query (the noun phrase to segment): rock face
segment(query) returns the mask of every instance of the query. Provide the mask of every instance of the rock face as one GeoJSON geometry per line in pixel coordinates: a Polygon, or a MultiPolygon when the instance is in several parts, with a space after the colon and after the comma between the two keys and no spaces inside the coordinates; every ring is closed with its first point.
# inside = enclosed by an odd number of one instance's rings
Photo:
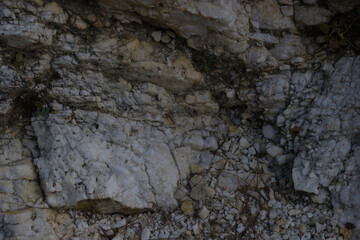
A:
{"type": "Polygon", "coordinates": [[[7,215],[0,216],[0,220],[1,226],[2,231],[0,236],[4,239],[69,239],[73,235],[73,231],[71,228],[71,221],[70,217],[66,214],[60,214],[48,209],[29,209],[25,211],[7,215]]]}
{"type": "Polygon", "coordinates": [[[295,9],[295,18],[298,23],[302,23],[306,25],[317,25],[329,22],[333,14],[328,10],[312,6],[296,6],[295,9]]]}
{"type": "Polygon", "coordinates": [[[250,15],[243,5],[239,5],[236,0],[206,1],[191,1],[187,2],[181,1],[136,1],[128,0],[124,1],[110,0],[108,1],[98,1],[99,5],[117,16],[120,20],[125,21],[124,17],[116,13],[116,11],[133,12],[139,18],[143,20],[150,21],[154,24],[174,30],[177,34],[185,38],[195,46],[201,49],[212,48],[210,44],[216,44],[218,47],[227,48],[227,51],[235,52],[239,53],[245,51],[247,46],[246,37],[249,31],[248,19],[250,15]],[[199,44],[198,40],[203,41],[205,45],[199,44]],[[225,46],[228,44],[235,47],[225,46]]]}
{"type": "Polygon", "coordinates": [[[0,1],[0,239],[86,239],[90,236],[94,239],[134,239],[142,235],[141,239],[208,237],[215,230],[223,233],[219,238],[251,235],[245,225],[250,216],[259,216],[259,225],[254,226],[264,239],[317,239],[336,236],[346,239],[359,236],[360,222],[359,169],[360,95],[360,57],[350,50],[341,55],[323,51],[318,37],[305,35],[303,28],[329,22],[335,12],[345,12],[358,6],[358,1],[348,1],[346,6],[338,1],[306,1],[302,3],[285,0],[240,1],[230,0],[205,1],[113,0],[97,1],[100,9],[81,1],[65,4],[61,1],[0,1]],[[297,204],[284,200],[284,191],[289,199],[299,197],[290,190],[309,193],[311,200],[302,195],[297,204]],[[162,221],[175,223],[168,230],[159,231],[162,221]],[[155,214],[125,216],[115,214],[131,214],[149,211],[155,214]],[[194,212],[200,216],[199,222],[191,218],[194,212]],[[190,210],[185,213],[179,206],[185,204],[190,210]],[[160,218],[161,211],[167,212],[168,216],[160,218]]]}
{"type": "Polygon", "coordinates": [[[344,13],[348,11],[350,11],[355,8],[355,7],[360,5],[360,1],[358,0],[347,0],[343,1],[337,0],[328,0],[326,1],[330,8],[335,11],[342,13],[344,13]]]}
{"type": "Polygon", "coordinates": [[[179,176],[177,168],[166,141],[165,135],[150,126],[139,124],[139,122],[116,118],[108,114],[99,114],[95,112],[87,112],[77,111],[73,113],[57,115],[50,115],[46,121],[34,121],[33,126],[38,139],[41,157],[34,160],[39,168],[42,183],[49,205],[55,207],[86,207],[90,206],[100,212],[131,212],[131,209],[151,209],[156,203],[164,207],[173,207],[176,203],[173,194],[173,189],[176,185],[179,176]],[[72,124],[67,123],[72,116],[77,121],[72,124]]]}
{"type": "Polygon", "coordinates": [[[355,160],[357,153],[356,146],[356,142],[358,138],[360,123],[359,102],[359,81],[360,73],[359,69],[360,57],[348,57],[340,59],[335,65],[334,69],[328,79],[323,92],[314,98],[313,102],[309,107],[308,113],[304,115],[304,121],[308,121],[318,122],[305,127],[306,131],[303,142],[298,144],[299,152],[294,160],[293,177],[295,189],[317,194],[314,200],[320,202],[324,202],[331,196],[339,214],[344,219],[349,219],[352,215],[357,220],[358,210],[351,214],[347,213],[345,206],[353,206],[353,209],[358,209],[358,198],[357,193],[353,191],[358,185],[357,173],[359,166],[355,160]],[[344,195],[348,196],[345,201],[344,195]]]}

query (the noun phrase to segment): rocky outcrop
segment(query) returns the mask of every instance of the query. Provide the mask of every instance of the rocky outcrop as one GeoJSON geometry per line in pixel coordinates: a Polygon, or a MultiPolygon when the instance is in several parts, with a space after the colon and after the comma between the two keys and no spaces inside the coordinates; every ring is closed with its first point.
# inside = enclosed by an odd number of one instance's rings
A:
{"type": "Polygon", "coordinates": [[[238,53],[244,52],[247,47],[247,35],[249,31],[249,9],[245,9],[244,5],[239,5],[237,1],[231,0],[215,1],[211,2],[207,1],[191,1],[187,2],[181,1],[123,1],[112,0],[108,1],[98,1],[99,5],[122,21],[128,20],[124,12],[129,13],[133,13],[135,17],[141,20],[149,21],[153,24],[166,28],[170,28],[182,37],[186,38],[194,47],[201,49],[205,49],[209,48],[215,50],[211,45],[215,45],[219,48],[224,48],[228,51],[238,53]],[[123,14],[118,14],[119,10],[123,14]]]}
{"type": "Polygon", "coordinates": [[[328,5],[307,0],[300,3],[286,0],[240,1],[227,0],[213,1],[160,1],[112,0],[98,1],[99,9],[81,2],[18,1],[0,2],[0,119],[1,123],[0,152],[0,239],[83,239],[88,237],[113,239],[156,238],[180,238],[192,235],[222,238],[260,235],[265,239],[313,239],[335,236],[347,239],[359,232],[359,136],[360,126],[359,99],[360,57],[348,49],[343,56],[324,51],[318,37],[304,35],[303,29],[329,22],[335,13],[354,9],[358,2],[350,1],[347,9],[335,1],[325,1],[328,5]],[[291,190],[309,193],[310,198],[299,196],[291,190]],[[191,214],[198,210],[201,221],[191,214]],[[160,218],[162,211],[169,213],[168,217],[160,218]],[[213,229],[223,234],[212,236],[213,229]],[[160,231],[162,221],[168,224],[160,231]]]}
{"type": "Polygon", "coordinates": [[[314,193],[313,200],[322,203],[327,201],[330,197],[340,217],[345,222],[352,218],[351,222],[358,218],[357,194],[355,190],[358,185],[357,173],[360,166],[355,161],[357,153],[357,144],[360,124],[359,101],[360,100],[358,95],[360,74],[359,67],[360,61],[360,57],[349,57],[340,59],[328,73],[329,77],[324,86],[322,93],[315,97],[312,102],[303,118],[296,122],[302,122],[300,129],[301,142],[295,143],[299,151],[294,161],[293,173],[293,177],[295,189],[304,191],[314,193]],[[346,209],[350,207],[353,213],[349,214],[346,209]]]}

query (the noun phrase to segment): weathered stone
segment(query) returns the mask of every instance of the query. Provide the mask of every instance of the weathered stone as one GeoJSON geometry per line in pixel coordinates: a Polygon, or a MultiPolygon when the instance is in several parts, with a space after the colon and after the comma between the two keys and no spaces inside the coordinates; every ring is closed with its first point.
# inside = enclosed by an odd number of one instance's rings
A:
{"type": "Polygon", "coordinates": [[[288,60],[296,56],[300,56],[305,54],[305,48],[302,43],[300,37],[295,35],[288,34],[281,38],[279,43],[274,46],[270,51],[273,55],[275,57],[278,59],[283,60],[288,60]]]}
{"type": "Polygon", "coordinates": [[[280,4],[287,5],[293,5],[293,0],[278,0],[279,5],[280,4]]]}
{"type": "Polygon", "coordinates": [[[242,137],[240,140],[239,144],[239,148],[241,149],[245,149],[249,147],[250,145],[250,144],[246,138],[242,137]]]}
{"type": "Polygon", "coordinates": [[[272,157],[276,157],[282,155],[284,151],[281,147],[274,145],[270,143],[266,146],[266,150],[268,154],[272,157]]]}
{"type": "MultiPolygon", "coordinates": [[[[210,45],[214,43],[210,43],[206,37],[207,34],[213,32],[220,32],[227,40],[236,39],[242,41],[245,35],[248,31],[248,19],[243,8],[234,0],[225,0],[214,2],[201,1],[197,2],[192,1],[185,4],[179,0],[170,3],[166,8],[166,14],[164,14],[164,9],[158,5],[158,1],[149,1],[143,2],[128,0],[124,1],[112,0],[105,1],[99,1],[99,5],[106,9],[114,9],[126,12],[131,12],[135,10],[140,17],[146,20],[150,20],[157,24],[171,29],[179,35],[188,39],[194,36],[200,36],[202,45],[198,45],[201,49],[208,48],[214,50],[210,45]]],[[[226,46],[226,42],[217,41],[221,46],[226,46]]]]}
{"type": "Polygon", "coordinates": [[[203,220],[207,218],[210,212],[209,211],[204,205],[199,211],[199,215],[202,220],[203,218],[203,220]]]}
{"type": "Polygon", "coordinates": [[[232,171],[232,172],[223,171],[220,175],[218,179],[218,186],[223,188],[229,191],[235,191],[240,186],[239,179],[236,172],[232,171]]]}
{"type": "Polygon", "coordinates": [[[195,92],[194,94],[190,94],[185,97],[185,102],[190,105],[189,106],[195,110],[200,112],[201,113],[210,112],[214,112],[215,113],[219,111],[219,106],[214,100],[210,92],[208,91],[204,91],[206,92],[195,92]]]}
{"type": "Polygon", "coordinates": [[[218,169],[223,169],[226,163],[226,160],[222,159],[223,160],[220,160],[216,162],[212,165],[213,168],[218,169]]]}
{"type": "MultiPolygon", "coordinates": [[[[342,223],[351,222],[358,228],[360,227],[359,214],[360,205],[359,203],[360,195],[357,190],[360,186],[359,182],[360,178],[356,175],[352,175],[352,176],[348,178],[348,182],[343,182],[341,190],[339,193],[333,193],[332,202],[334,209],[335,214],[339,216],[342,223]]],[[[356,172],[355,166],[358,168],[360,164],[359,160],[360,153],[360,149],[356,148],[354,152],[354,156],[348,160],[349,162],[353,161],[356,162],[354,168],[347,173],[352,172],[350,173],[356,172]]]]}
{"type": "Polygon", "coordinates": [[[262,134],[263,132],[264,137],[270,140],[274,140],[276,133],[276,131],[274,127],[270,125],[264,125],[262,129],[262,134]]]}
{"type": "Polygon", "coordinates": [[[0,21],[0,39],[5,42],[9,46],[19,48],[34,47],[38,45],[48,46],[52,43],[53,37],[56,31],[47,28],[44,24],[40,23],[37,19],[30,15],[21,15],[20,18],[15,21],[11,19],[6,19],[2,18],[0,21]]]}
{"type": "Polygon", "coordinates": [[[210,24],[216,22],[213,20],[219,19],[219,29],[232,27],[236,19],[236,6],[235,1],[227,0],[216,3],[200,2],[192,2],[188,5],[178,5],[173,3],[174,8],[169,10],[168,14],[162,14],[161,8],[157,8],[157,1],[148,1],[143,3],[129,0],[125,1],[110,0],[108,1],[102,1],[98,3],[105,8],[109,8],[110,6],[114,9],[123,10],[128,10],[135,6],[139,8],[138,12],[145,17],[149,17],[163,25],[165,25],[171,28],[176,32],[183,36],[196,35],[201,35],[207,31],[206,27],[213,28],[217,27],[210,24]],[[184,25],[182,20],[188,18],[187,24],[184,25]]]}
{"type": "Polygon", "coordinates": [[[58,23],[61,24],[65,23],[67,19],[67,14],[63,12],[63,9],[55,2],[51,2],[47,4],[46,4],[42,10],[42,17],[45,21],[58,23]]]}
{"type": "Polygon", "coordinates": [[[217,150],[219,146],[218,145],[217,140],[214,136],[210,136],[205,138],[204,148],[213,151],[217,150]]]}
{"type": "Polygon", "coordinates": [[[190,172],[194,174],[198,174],[203,172],[205,170],[203,166],[199,165],[195,165],[194,164],[190,165],[190,172]]]}
{"type": "Polygon", "coordinates": [[[76,27],[81,30],[83,30],[87,28],[87,24],[80,18],[82,17],[76,16],[74,19],[74,23],[73,23],[75,27],[76,27]]]}
{"type": "MultiPolygon", "coordinates": [[[[341,126],[328,128],[330,127],[315,124],[310,127],[314,132],[309,134],[306,142],[303,142],[300,151],[294,161],[293,174],[293,178],[295,189],[318,194],[323,192],[323,188],[328,189],[332,182],[336,179],[340,181],[342,172],[347,158],[351,148],[351,144],[348,138],[354,134],[354,129],[341,126]],[[315,140],[321,136],[327,136],[325,140],[315,140]]],[[[353,103],[358,103],[358,87],[357,83],[359,78],[360,73],[358,69],[360,58],[342,58],[335,64],[335,68],[330,77],[326,86],[327,89],[331,89],[331,91],[326,91],[314,99],[306,118],[311,120],[320,119],[328,121],[329,117],[336,119],[338,114],[343,115],[342,111],[353,112],[343,106],[353,103]],[[334,112],[328,109],[339,109],[334,112]],[[321,111],[317,110],[321,107],[321,111]]],[[[344,193],[333,193],[332,201],[343,221],[353,221],[358,218],[357,214],[353,214],[359,207],[353,203],[358,201],[358,196],[348,191],[356,188],[356,177],[350,177],[344,184],[349,187],[343,188],[344,193]],[[340,202],[346,206],[351,203],[351,213],[340,214],[342,208],[340,202]],[[347,195],[343,201],[338,197],[347,195]]],[[[352,112],[351,125],[354,126],[359,126],[359,120],[358,113],[352,112]]],[[[313,198],[316,200],[322,201],[321,198],[313,198]]],[[[335,121],[331,120],[333,126],[335,121]]]]}
{"type": "Polygon", "coordinates": [[[204,200],[207,195],[208,191],[207,188],[209,187],[205,184],[196,184],[192,189],[190,193],[190,197],[195,200],[204,200]]]}
{"type": "Polygon", "coordinates": [[[340,232],[343,236],[345,240],[350,240],[353,234],[353,231],[350,229],[345,228],[341,228],[340,231],[340,232]]]}
{"type": "Polygon", "coordinates": [[[356,7],[356,6],[360,4],[360,1],[358,0],[326,0],[327,3],[332,10],[342,13],[344,13],[348,11],[350,11],[356,7]]]}
{"type": "Polygon", "coordinates": [[[310,5],[315,5],[317,2],[317,0],[303,0],[304,3],[310,5]]]}
{"type": "Polygon", "coordinates": [[[153,48],[151,44],[135,39],[128,43],[123,49],[128,52],[132,60],[124,72],[124,78],[130,80],[137,79],[141,79],[142,81],[151,82],[172,90],[184,90],[196,84],[201,84],[203,81],[203,75],[195,70],[190,60],[184,56],[176,52],[173,53],[173,60],[168,67],[168,65],[160,62],[156,62],[152,60],[153,48]]]}
{"type": "Polygon", "coordinates": [[[41,155],[36,161],[40,174],[43,188],[46,195],[46,200],[49,205],[59,208],[91,208],[101,212],[130,212],[152,208],[154,204],[167,208],[176,206],[173,192],[179,177],[177,168],[169,148],[161,139],[162,133],[154,129],[145,130],[146,126],[133,122],[125,124],[124,120],[117,119],[110,115],[91,112],[76,111],[74,113],[77,119],[85,122],[81,127],[76,125],[66,123],[69,115],[50,115],[46,121],[40,120],[33,121],[33,126],[38,139],[41,155]],[[147,139],[147,135],[149,140],[157,135],[157,140],[150,145],[139,143],[147,139]],[[99,125],[97,133],[91,133],[92,124],[99,125]],[[142,137],[131,136],[132,131],[138,131],[142,137]],[[113,125],[113,130],[109,131],[105,130],[113,125]],[[69,150],[76,146],[77,152],[69,150]],[[112,145],[107,141],[113,141],[112,145]]]}
{"type": "Polygon", "coordinates": [[[0,227],[1,231],[4,235],[3,237],[6,239],[65,239],[71,238],[73,234],[72,227],[72,222],[68,214],[59,214],[49,209],[30,209],[25,211],[20,212],[16,212],[8,215],[0,214],[0,227]]]}
{"type": "Polygon", "coordinates": [[[190,171],[189,167],[193,164],[195,163],[195,158],[193,150],[188,146],[184,147],[176,148],[174,151],[174,157],[177,165],[179,169],[180,177],[182,179],[186,178],[189,175],[190,171]]]}
{"type": "Polygon", "coordinates": [[[161,40],[163,43],[168,43],[172,40],[171,39],[165,32],[163,35],[162,33],[161,40]]]}
{"type": "Polygon", "coordinates": [[[289,89],[289,83],[285,76],[279,75],[281,76],[272,76],[265,80],[258,83],[257,87],[257,91],[259,95],[259,107],[266,109],[265,113],[271,118],[271,117],[279,112],[283,108],[288,97],[289,89]]]}
{"type": "Polygon", "coordinates": [[[306,224],[302,223],[299,225],[299,230],[301,233],[305,233],[307,231],[307,227],[306,224]]]}
{"type": "Polygon", "coordinates": [[[266,61],[270,54],[270,52],[264,47],[251,47],[247,52],[247,62],[254,65],[262,63],[266,61]]]}
{"type": "Polygon", "coordinates": [[[200,132],[199,131],[195,131],[191,133],[190,137],[185,140],[185,143],[189,145],[192,149],[199,151],[201,151],[203,149],[204,145],[204,139],[202,137],[200,132]]]}
{"type": "Polygon", "coordinates": [[[256,33],[251,33],[250,35],[250,39],[255,40],[261,42],[263,42],[267,44],[274,44],[279,42],[279,39],[276,37],[270,34],[262,33],[258,33],[258,32],[256,33]]]}
{"type": "Polygon", "coordinates": [[[162,33],[161,31],[156,31],[152,32],[151,36],[153,37],[154,41],[159,42],[161,41],[161,37],[162,33]]]}
{"type": "MultiPolygon", "coordinates": [[[[215,230],[220,238],[226,238],[235,231],[247,236],[248,214],[259,217],[254,226],[265,239],[299,239],[298,231],[303,239],[350,235],[339,227],[354,227],[353,237],[358,238],[359,221],[358,166],[359,152],[357,144],[359,128],[359,58],[352,51],[344,51],[345,56],[334,65],[333,51],[317,51],[326,39],[314,38],[299,24],[299,33],[291,19],[293,7],[297,9],[298,23],[314,24],[330,14],[326,7],[335,12],[354,8],[356,1],[333,8],[330,0],[314,6],[315,1],[267,0],[253,2],[232,0],[208,1],[109,0],[98,1],[103,8],[95,9],[93,4],[77,1],[68,6],[61,1],[15,1],[3,0],[0,4],[0,64],[0,196],[1,200],[0,239],[90,239],[110,238],[121,239],[180,238],[195,234],[197,238],[215,230]],[[286,202],[274,186],[290,186],[282,171],[291,166],[295,189],[310,193],[309,201],[286,202]],[[152,209],[153,213],[125,216],[113,213],[132,213],[152,209]],[[268,189],[270,201],[260,206],[256,200],[267,195],[268,189]],[[176,200],[183,201],[183,212],[168,210],[177,206],[176,200]],[[69,224],[56,220],[56,216],[64,216],[69,224]],[[211,66],[208,71],[198,72],[204,64],[211,66]],[[216,57],[202,54],[205,49],[216,57]],[[200,208],[199,215],[193,214],[194,208],[200,208]],[[269,163],[277,178],[267,169],[269,163]],[[205,211],[205,206],[211,208],[211,214],[205,211]],[[82,210],[93,210],[92,215],[82,210]],[[198,174],[188,180],[189,174],[198,174]],[[191,196],[197,204],[188,201],[191,196]],[[204,220],[196,223],[198,216],[204,220]],[[228,223],[241,222],[237,226],[228,223]]],[[[293,198],[292,191],[285,191],[285,197],[293,198]]]]}
{"type": "Polygon", "coordinates": [[[291,18],[283,16],[280,11],[280,7],[277,2],[276,0],[271,0],[267,1],[260,1],[253,5],[251,18],[259,23],[260,28],[272,30],[286,30],[295,31],[295,26],[291,18]]]}
{"type": "Polygon", "coordinates": [[[185,215],[189,215],[193,213],[193,209],[192,202],[190,200],[186,200],[182,203],[181,208],[181,209],[185,215]]]}
{"type": "Polygon", "coordinates": [[[43,207],[42,200],[41,190],[37,182],[38,178],[33,164],[30,159],[31,158],[31,154],[36,155],[36,150],[29,149],[31,145],[36,145],[32,139],[25,139],[21,141],[21,135],[16,130],[12,129],[14,133],[4,134],[0,140],[0,195],[2,200],[0,203],[0,212],[23,210],[30,206],[43,207]]]}
{"type": "Polygon", "coordinates": [[[293,6],[281,6],[281,12],[284,16],[288,17],[293,16],[294,12],[293,6]]]}
{"type": "Polygon", "coordinates": [[[142,231],[141,236],[141,240],[146,240],[150,239],[151,232],[150,232],[149,228],[144,228],[142,231]]]}
{"type": "Polygon", "coordinates": [[[295,18],[296,22],[311,26],[329,22],[333,15],[331,12],[325,9],[313,6],[295,6],[295,18]]]}

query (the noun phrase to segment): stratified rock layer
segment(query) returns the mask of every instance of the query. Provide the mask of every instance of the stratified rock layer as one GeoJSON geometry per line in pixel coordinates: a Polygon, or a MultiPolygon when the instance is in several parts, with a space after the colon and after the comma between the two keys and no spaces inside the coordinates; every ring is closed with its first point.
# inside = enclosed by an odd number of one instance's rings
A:
{"type": "MultiPolygon", "coordinates": [[[[287,0],[240,1],[230,0],[206,1],[110,0],[98,1],[100,9],[76,1],[72,3],[33,1],[5,1],[0,1],[0,131],[0,239],[52,239],[87,238],[87,222],[99,215],[80,217],[72,210],[129,214],[160,209],[171,213],[181,202],[190,204],[189,211],[180,216],[172,215],[174,221],[191,216],[196,206],[202,221],[190,226],[194,235],[199,236],[201,229],[225,229],[226,221],[232,222],[226,232],[242,237],[251,229],[244,226],[250,215],[260,215],[262,225],[258,229],[264,239],[299,238],[312,239],[341,235],[346,239],[360,228],[359,164],[360,100],[360,57],[350,50],[341,56],[323,51],[321,38],[303,35],[300,30],[328,23],[335,13],[353,10],[360,2],[330,0],[322,2],[309,0],[300,3],[287,0]],[[276,184],[310,194],[312,202],[286,203],[275,200],[283,197],[276,184]],[[217,219],[217,226],[208,225],[217,219]],[[329,230],[326,224],[335,228],[329,230]]],[[[127,224],[115,219],[111,226],[102,218],[100,233],[108,238],[121,239],[121,228],[127,224]]],[[[154,236],[147,227],[141,233],[144,240],[154,236]]],[[[189,226],[181,221],[182,233],[189,237],[189,226]]],[[[129,229],[124,236],[130,240],[136,237],[129,229]]],[[[159,233],[156,238],[170,238],[170,234],[159,233]]]]}

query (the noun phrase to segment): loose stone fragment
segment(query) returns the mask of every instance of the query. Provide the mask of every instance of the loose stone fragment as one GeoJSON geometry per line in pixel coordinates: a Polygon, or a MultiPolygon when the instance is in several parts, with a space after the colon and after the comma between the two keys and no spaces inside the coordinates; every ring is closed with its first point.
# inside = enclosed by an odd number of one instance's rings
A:
{"type": "Polygon", "coordinates": [[[160,31],[156,31],[152,32],[151,36],[152,36],[155,42],[157,42],[161,41],[162,36],[162,32],[160,31]]]}
{"type": "Polygon", "coordinates": [[[81,30],[83,30],[87,28],[87,24],[80,18],[82,17],[77,16],[75,17],[74,26],[81,30]]]}
{"type": "Polygon", "coordinates": [[[344,240],[348,240],[351,239],[351,238],[353,234],[352,230],[346,228],[342,228],[341,227],[340,232],[343,236],[344,238],[344,240]]]}
{"type": "Polygon", "coordinates": [[[200,218],[204,220],[205,219],[207,218],[209,214],[209,210],[204,206],[200,209],[199,214],[200,218]]]}
{"type": "Polygon", "coordinates": [[[182,210],[185,215],[189,215],[193,213],[193,209],[192,202],[190,200],[186,200],[182,203],[181,208],[182,210]]]}

